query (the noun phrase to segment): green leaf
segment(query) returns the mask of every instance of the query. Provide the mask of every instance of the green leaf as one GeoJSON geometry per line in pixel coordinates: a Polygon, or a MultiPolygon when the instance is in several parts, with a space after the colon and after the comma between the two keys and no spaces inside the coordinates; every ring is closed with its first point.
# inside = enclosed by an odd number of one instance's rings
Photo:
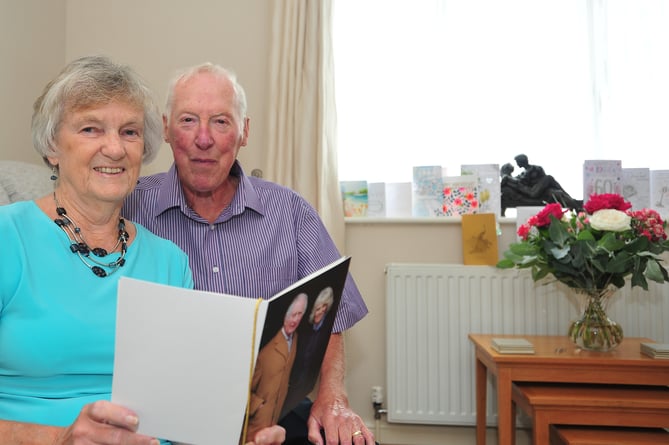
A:
{"type": "Polygon", "coordinates": [[[507,269],[515,267],[515,262],[507,258],[500,260],[496,265],[497,268],[503,269],[507,269]]]}
{"type": "Polygon", "coordinates": [[[512,243],[509,247],[509,251],[514,254],[520,256],[536,255],[539,251],[539,247],[531,243],[512,243]]]}
{"type": "Polygon", "coordinates": [[[597,244],[597,246],[606,250],[612,252],[625,248],[625,241],[617,238],[616,234],[612,232],[608,232],[604,234],[597,244]]]}
{"type": "Polygon", "coordinates": [[[631,282],[631,286],[633,287],[637,286],[641,287],[645,290],[648,290],[648,284],[644,274],[638,271],[635,271],[632,275],[631,282]]]}
{"type": "MultiPolygon", "coordinates": [[[[610,281],[610,283],[614,285],[619,288],[620,288],[624,287],[625,283],[625,278],[621,275],[612,275],[610,281]]],[[[606,287],[604,282],[597,285],[600,289],[606,287]]],[[[645,279],[642,277],[644,283],[645,283],[645,279]]]]}
{"type": "Polygon", "coordinates": [[[551,215],[551,222],[548,231],[551,240],[560,247],[564,246],[571,236],[562,223],[558,219],[551,215]]]}
{"type": "Polygon", "coordinates": [[[536,266],[532,268],[532,277],[534,281],[537,281],[543,278],[548,275],[549,271],[545,268],[540,268],[536,266]]]}
{"type": "Polygon", "coordinates": [[[579,232],[577,236],[577,240],[588,240],[595,241],[595,238],[593,234],[590,230],[583,230],[579,232]]]}
{"type": "Polygon", "coordinates": [[[558,260],[564,258],[569,254],[570,250],[569,246],[564,247],[560,248],[556,246],[551,249],[550,250],[550,254],[558,260]]]}
{"type": "Polygon", "coordinates": [[[618,253],[615,257],[611,258],[606,267],[606,272],[611,273],[622,274],[626,272],[631,272],[633,264],[633,260],[631,255],[627,252],[622,251],[618,253]]]}
{"type": "Polygon", "coordinates": [[[666,280],[661,270],[661,267],[657,261],[653,260],[649,260],[646,265],[645,270],[643,274],[647,278],[658,283],[662,283],[666,280]]]}

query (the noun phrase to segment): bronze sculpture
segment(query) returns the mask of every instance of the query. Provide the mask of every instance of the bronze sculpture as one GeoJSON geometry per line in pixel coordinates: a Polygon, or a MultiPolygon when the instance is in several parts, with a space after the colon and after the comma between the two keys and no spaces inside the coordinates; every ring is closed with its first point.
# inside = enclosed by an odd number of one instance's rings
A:
{"type": "Polygon", "coordinates": [[[582,209],[583,201],[573,199],[551,175],[547,175],[541,166],[530,164],[527,155],[519,154],[514,158],[518,166],[524,170],[516,176],[511,175],[514,170],[513,164],[507,163],[500,168],[501,206],[501,215],[504,216],[507,208],[523,206],[539,206],[553,202],[560,203],[563,207],[578,210],[582,209]]]}

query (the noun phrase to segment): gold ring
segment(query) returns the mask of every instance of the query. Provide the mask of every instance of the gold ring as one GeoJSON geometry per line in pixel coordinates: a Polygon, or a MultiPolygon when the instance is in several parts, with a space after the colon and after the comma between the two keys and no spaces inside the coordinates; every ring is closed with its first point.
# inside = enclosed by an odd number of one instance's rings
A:
{"type": "Polygon", "coordinates": [[[360,430],[355,431],[352,435],[352,437],[356,437],[357,436],[362,435],[362,431],[360,430]]]}

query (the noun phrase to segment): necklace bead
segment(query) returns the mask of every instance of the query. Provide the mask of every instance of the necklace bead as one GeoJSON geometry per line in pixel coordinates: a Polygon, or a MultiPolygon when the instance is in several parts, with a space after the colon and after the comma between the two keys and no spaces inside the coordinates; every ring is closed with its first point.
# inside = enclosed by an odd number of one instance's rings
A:
{"type": "Polygon", "coordinates": [[[96,259],[95,257],[103,258],[109,254],[106,249],[100,247],[90,248],[83,236],[81,229],[75,221],[67,215],[65,208],[60,206],[54,191],[53,197],[56,204],[56,213],[61,217],[54,219],[55,224],[59,226],[67,235],[71,243],[69,247],[72,253],[76,254],[83,263],[97,276],[102,278],[112,274],[125,264],[125,256],[127,252],[127,243],[129,239],[129,235],[125,228],[125,220],[119,217],[118,230],[118,238],[112,252],[116,251],[120,247],[120,255],[118,259],[112,262],[104,262],[96,259]],[[94,256],[90,256],[91,252],[94,256]]]}

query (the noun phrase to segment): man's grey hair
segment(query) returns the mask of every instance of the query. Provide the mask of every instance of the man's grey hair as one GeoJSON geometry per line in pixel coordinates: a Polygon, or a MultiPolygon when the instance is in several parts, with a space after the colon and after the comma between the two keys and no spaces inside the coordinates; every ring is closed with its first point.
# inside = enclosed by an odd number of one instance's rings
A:
{"type": "Polygon", "coordinates": [[[247,116],[247,101],[245,91],[238,81],[235,73],[219,65],[214,64],[210,62],[200,64],[178,71],[169,83],[165,108],[165,117],[169,120],[172,111],[175,87],[181,81],[186,80],[200,73],[209,73],[221,79],[227,79],[232,85],[234,93],[234,106],[237,113],[239,129],[240,133],[243,133],[245,119],[247,116]]]}

